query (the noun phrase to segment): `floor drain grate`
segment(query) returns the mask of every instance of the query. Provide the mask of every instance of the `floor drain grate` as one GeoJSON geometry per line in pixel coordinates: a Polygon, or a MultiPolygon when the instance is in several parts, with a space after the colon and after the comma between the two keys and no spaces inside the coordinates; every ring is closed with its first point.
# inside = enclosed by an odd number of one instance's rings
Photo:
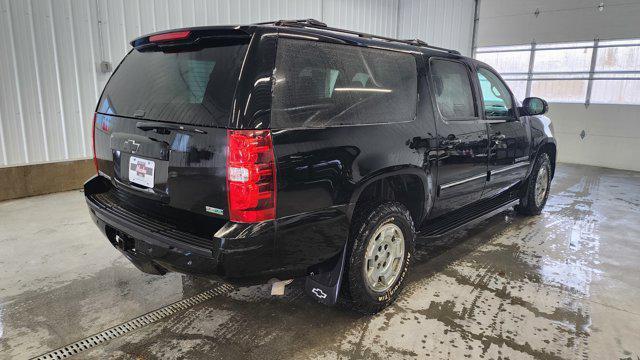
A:
{"type": "Polygon", "coordinates": [[[94,347],[132,331],[151,324],[157,321],[175,313],[187,309],[221,294],[231,291],[233,287],[227,284],[222,285],[186,299],[181,300],[164,307],[135,318],[131,320],[70,344],[31,359],[34,360],[54,360],[64,359],[94,347]]]}

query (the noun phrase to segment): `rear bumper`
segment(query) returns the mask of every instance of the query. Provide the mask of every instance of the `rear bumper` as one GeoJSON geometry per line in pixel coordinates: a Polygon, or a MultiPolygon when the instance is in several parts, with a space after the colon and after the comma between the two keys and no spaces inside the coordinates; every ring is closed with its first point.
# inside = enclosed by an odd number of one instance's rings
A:
{"type": "Polygon", "coordinates": [[[277,275],[282,271],[275,262],[274,246],[275,236],[275,226],[271,221],[257,224],[241,224],[228,222],[208,239],[178,230],[165,223],[148,218],[129,210],[110,200],[108,196],[112,184],[102,176],[96,176],[85,183],[84,187],[86,200],[92,219],[114,247],[123,253],[136,267],[145,272],[155,274],[163,274],[168,271],[174,271],[196,275],[220,278],[234,282],[261,282],[277,275]]]}

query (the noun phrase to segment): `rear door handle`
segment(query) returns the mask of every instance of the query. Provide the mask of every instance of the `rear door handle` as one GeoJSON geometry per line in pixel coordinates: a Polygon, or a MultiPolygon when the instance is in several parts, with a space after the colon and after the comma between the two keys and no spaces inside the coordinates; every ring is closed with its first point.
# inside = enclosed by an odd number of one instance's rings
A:
{"type": "Polygon", "coordinates": [[[410,149],[416,149],[423,148],[428,149],[429,147],[429,138],[415,137],[407,142],[407,145],[408,143],[410,149]]]}
{"type": "Polygon", "coordinates": [[[496,134],[490,137],[491,141],[493,144],[494,145],[500,145],[506,138],[507,137],[503,134],[496,134]]]}

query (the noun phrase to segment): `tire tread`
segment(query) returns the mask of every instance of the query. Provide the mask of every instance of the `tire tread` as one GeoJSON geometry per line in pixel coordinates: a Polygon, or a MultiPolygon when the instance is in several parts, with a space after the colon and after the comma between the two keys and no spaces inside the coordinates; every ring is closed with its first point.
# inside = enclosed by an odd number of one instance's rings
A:
{"type": "Polygon", "coordinates": [[[549,176],[548,183],[550,186],[551,178],[551,171],[549,155],[546,153],[540,153],[537,158],[531,173],[525,183],[525,187],[524,189],[518,205],[514,208],[520,215],[531,216],[540,214],[546,203],[549,193],[549,186],[548,186],[546,195],[544,200],[540,206],[537,206],[535,202],[535,191],[536,177],[541,167],[546,165],[549,176]]]}
{"type": "Polygon", "coordinates": [[[359,207],[354,215],[350,234],[346,265],[340,295],[340,305],[363,314],[375,314],[394,302],[401,291],[404,284],[404,278],[412,259],[415,246],[415,228],[409,210],[402,204],[398,202],[386,202],[382,203],[369,203],[359,207]],[[392,287],[392,291],[386,299],[382,301],[372,298],[365,289],[366,285],[360,273],[362,261],[359,257],[363,254],[369,235],[387,218],[395,214],[405,222],[404,226],[411,234],[405,234],[405,246],[407,253],[405,260],[403,272],[396,284],[392,287]]]}

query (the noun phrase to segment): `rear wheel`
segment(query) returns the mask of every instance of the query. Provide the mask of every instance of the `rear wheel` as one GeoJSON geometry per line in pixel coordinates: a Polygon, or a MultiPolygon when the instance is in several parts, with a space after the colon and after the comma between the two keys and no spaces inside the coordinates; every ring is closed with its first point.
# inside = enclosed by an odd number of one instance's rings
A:
{"type": "Polygon", "coordinates": [[[525,184],[526,187],[518,205],[516,209],[520,214],[527,215],[535,215],[540,214],[546,203],[549,195],[551,176],[551,167],[548,154],[542,153],[537,158],[534,167],[525,184]]]}
{"type": "Polygon", "coordinates": [[[345,272],[345,276],[341,293],[343,302],[349,307],[362,313],[369,314],[377,313],[392,303],[397,298],[404,284],[404,279],[413,255],[415,239],[414,225],[409,212],[405,206],[397,202],[389,202],[359,212],[354,219],[353,227],[345,272]]]}

